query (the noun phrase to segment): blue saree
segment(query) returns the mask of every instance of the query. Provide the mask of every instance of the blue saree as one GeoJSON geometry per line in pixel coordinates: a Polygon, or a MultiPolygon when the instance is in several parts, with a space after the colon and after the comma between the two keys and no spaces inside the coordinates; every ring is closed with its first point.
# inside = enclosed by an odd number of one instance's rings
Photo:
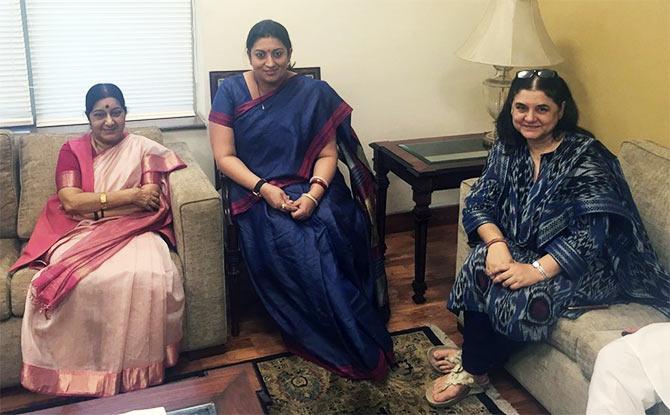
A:
{"type": "Polygon", "coordinates": [[[306,221],[295,221],[290,215],[272,208],[245,188],[233,183],[231,189],[232,210],[239,227],[242,249],[253,285],[268,312],[278,324],[289,350],[338,374],[353,379],[379,379],[384,377],[393,358],[392,342],[380,312],[387,305],[386,280],[374,223],[373,177],[359,143],[350,125],[351,109],[327,83],[298,75],[291,77],[277,90],[252,100],[242,74],[225,80],[217,91],[209,120],[233,128],[237,155],[251,171],[269,182],[282,188],[293,201],[309,190],[309,181],[316,158],[331,137],[336,136],[339,157],[349,168],[353,195],[338,170],[318,206],[306,221]]]}
{"type": "Polygon", "coordinates": [[[448,308],[455,312],[466,310],[486,313],[496,331],[516,341],[539,341],[547,338],[556,320],[561,317],[576,318],[581,312],[567,309],[572,305],[609,304],[632,301],[650,304],[670,317],[670,274],[660,264],[652,248],[617,160],[605,147],[593,138],[578,134],[566,135],[555,152],[543,154],[538,179],[533,182],[533,164],[527,146],[507,147],[497,142],[490,153],[484,172],[466,199],[463,211],[463,224],[473,248],[457,278],[448,301],[448,308]],[[486,223],[496,223],[508,240],[511,254],[516,261],[529,263],[548,253],[560,264],[561,273],[552,278],[515,291],[493,283],[485,273],[486,248],[477,234],[477,228],[486,223]]]}

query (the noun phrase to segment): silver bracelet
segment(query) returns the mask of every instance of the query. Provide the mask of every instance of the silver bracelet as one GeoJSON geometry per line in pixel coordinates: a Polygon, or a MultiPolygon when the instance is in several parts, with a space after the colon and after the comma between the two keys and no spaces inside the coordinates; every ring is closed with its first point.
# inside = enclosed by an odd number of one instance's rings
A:
{"type": "Polygon", "coordinates": [[[546,272],[540,263],[536,260],[534,261],[533,261],[531,265],[537,270],[538,270],[541,275],[541,279],[544,280],[549,278],[546,272]]]}

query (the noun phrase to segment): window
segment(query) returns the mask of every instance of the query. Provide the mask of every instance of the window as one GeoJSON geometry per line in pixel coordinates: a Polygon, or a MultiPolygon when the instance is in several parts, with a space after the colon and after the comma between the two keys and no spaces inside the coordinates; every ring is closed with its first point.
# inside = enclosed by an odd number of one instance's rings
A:
{"type": "MultiPolygon", "coordinates": [[[[15,65],[7,69],[0,65],[0,84],[8,79],[11,96],[31,96],[25,80],[27,76],[32,90],[32,104],[26,116],[0,113],[0,125],[17,125],[15,120],[33,121],[37,127],[86,123],[84,112],[84,98],[87,90],[95,83],[108,82],[117,84],[125,94],[129,120],[168,118],[194,115],[194,102],[191,0],[115,0],[111,2],[93,2],[89,0],[2,0],[3,4],[9,2],[8,12],[0,9],[3,39],[0,48],[4,52],[5,17],[11,25],[11,42],[14,48],[23,41],[23,64],[19,50],[12,55],[15,65]]],[[[4,95],[0,100],[1,108],[5,108],[4,95]]]]}
{"type": "Polygon", "coordinates": [[[0,127],[16,125],[28,125],[33,123],[31,107],[24,37],[21,14],[21,6],[19,0],[1,0],[0,6],[0,127]]]}

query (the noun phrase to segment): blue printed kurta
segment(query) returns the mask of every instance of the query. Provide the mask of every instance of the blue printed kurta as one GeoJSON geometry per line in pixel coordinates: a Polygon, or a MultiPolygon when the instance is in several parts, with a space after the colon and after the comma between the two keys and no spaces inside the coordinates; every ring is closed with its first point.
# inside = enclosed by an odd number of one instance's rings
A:
{"type": "Polygon", "coordinates": [[[527,146],[507,147],[498,142],[491,150],[485,170],[466,199],[463,211],[463,224],[473,248],[457,278],[448,301],[448,308],[455,312],[466,310],[487,313],[495,330],[517,341],[538,341],[546,338],[558,317],[576,318],[580,312],[566,310],[569,305],[600,304],[633,301],[651,304],[670,317],[670,275],[659,263],[646,234],[616,158],[595,139],[579,134],[567,135],[554,152],[542,155],[539,177],[533,182],[533,163],[527,146]],[[552,278],[518,290],[512,290],[493,283],[485,273],[486,247],[478,237],[477,228],[486,223],[496,223],[508,240],[511,254],[517,262],[529,263],[549,253],[563,270],[552,278]]]}

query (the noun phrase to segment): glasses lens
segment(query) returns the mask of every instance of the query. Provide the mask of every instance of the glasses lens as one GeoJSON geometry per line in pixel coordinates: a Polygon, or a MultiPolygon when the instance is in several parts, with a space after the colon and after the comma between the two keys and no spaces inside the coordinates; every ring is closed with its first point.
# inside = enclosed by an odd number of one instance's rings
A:
{"type": "Polygon", "coordinates": [[[545,69],[541,70],[538,70],[537,72],[537,76],[543,78],[552,78],[557,76],[557,72],[553,70],[545,69]]]}
{"type": "Polygon", "coordinates": [[[534,72],[533,70],[521,70],[523,71],[518,71],[516,76],[517,78],[526,79],[530,78],[533,76],[534,72]]]}

